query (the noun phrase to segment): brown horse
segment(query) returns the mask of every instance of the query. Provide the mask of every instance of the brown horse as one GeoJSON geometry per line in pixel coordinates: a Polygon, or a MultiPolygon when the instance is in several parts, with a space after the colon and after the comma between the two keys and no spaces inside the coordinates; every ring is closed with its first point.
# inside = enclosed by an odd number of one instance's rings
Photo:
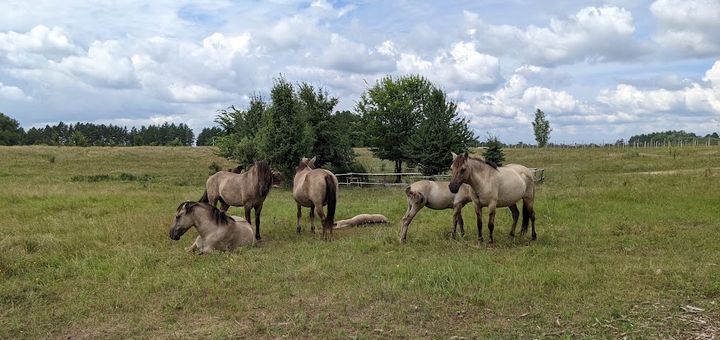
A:
{"type": "Polygon", "coordinates": [[[170,238],[177,241],[189,229],[194,226],[199,235],[193,244],[186,249],[187,253],[197,249],[200,254],[209,253],[215,251],[231,251],[240,246],[251,246],[255,244],[255,239],[251,224],[241,217],[229,216],[224,212],[209,204],[196,202],[184,202],[177,207],[174,222],[169,233],[170,238]]]}
{"type": "Polygon", "coordinates": [[[220,210],[227,212],[230,206],[244,207],[246,221],[250,221],[251,210],[254,209],[255,213],[255,238],[261,240],[260,229],[260,217],[264,201],[272,187],[274,179],[273,172],[266,161],[258,161],[251,168],[244,172],[238,173],[227,171],[220,171],[209,177],[206,183],[206,190],[200,201],[215,206],[220,202],[220,210]]]}
{"type": "MultiPolygon", "coordinates": [[[[452,174],[452,178],[448,186],[451,192],[457,193],[463,183],[469,184],[474,191],[481,206],[489,208],[488,228],[490,237],[488,247],[492,247],[494,242],[493,238],[494,220],[497,207],[510,207],[513,212],[513,222],[510,235],[514,236],[518,215],[512,206],[522,199],[523,203],[523,216],[521,236],[527,232],[529,220],[532,224],[532,239],[536,240],[534,202],[535,186],[533,173],[524,166],[516,164],[510,164],[500,167],[481,157],[471,156],[466,152],[460,156],[453,153],[452,174]]],[[[479,221],[479,243],[483,243],[481,229],[483,225],[479,221]]]]}
{"type": "Polygon", "coordinates": [[[462,218],[462,208],[468,203],[475,201],[473,205],[477,218],[478,228],[480,229],[482,218],[482,208],[477,201],[471,187],[465,184],[461,186],[457,194],[453,194],[448,188],[449,182],[438,182],[426,180],[421,180],[411,184],[406,188],[406,192],[408,208],[406,213],[402,219],[402,224],[400,236],[400,242],[405,243],[407,232],[409,225],[415,216],[424,206],[434,210],[453,209],[453,236],[455,236],[458,223],[463,237],[465,235],[464,226],[464,222],[462,218]]]}
{"type": "Polygon", "coordinates": [[[293,196],[297,204],[297,232],[300,233],[301,229],[300,223],[302,207],[310,207],[310,214],[311,232],[315,232],[314,220],[315,218],[315,212],[320,217],[323,228],[323,240],[328,241],[332,239],[332,233],[339,188],[338,180],[332,172],[324,169],[315,169],[314,163],[316,158],[308,159],[303,157],[297,169],[294,177],[293,190],[293,196]],[[327,217],[323,212],[322,207],[327,204],[327,217]]]}

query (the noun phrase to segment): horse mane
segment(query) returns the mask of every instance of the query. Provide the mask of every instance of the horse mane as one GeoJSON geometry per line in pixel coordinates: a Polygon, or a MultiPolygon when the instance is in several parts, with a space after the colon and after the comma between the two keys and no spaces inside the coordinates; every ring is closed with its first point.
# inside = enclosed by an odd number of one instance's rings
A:
{"type": "MultiPolygon", "coordinates": [[[[492,161],[488,160],[481,156],[468,156],[468,160],[469,159],[481,162],[488,165],[493,168],[497,170],[498,168],[497,164],[496,164],[492,161]]],[[[463,162],[465,158],[463,157],[456,157],[456,158],[453,163],[453,165],[457,167],[458,166],[463,162]]]]}
{"type": "Polygon", "coordinates": [[[183,210],[187,213],[191,213],[196,207],[200,206],[209,210],[214,221],[218,225],[226,225],[232,221],[236,221],[234,219],[221,210],[216,207],[209,204],[200,202],[187,201],[180,204],[176,210],[176,214],[183,210]]]}
{"type": "Polygon", "coordinates": [[[256,174],[258,178],[258,184],[259,182],[261,196],[266,196],[269,192],[272,186],[274,177],[271,169],[267,161],[257,161],[255,165],[256,174]]]}

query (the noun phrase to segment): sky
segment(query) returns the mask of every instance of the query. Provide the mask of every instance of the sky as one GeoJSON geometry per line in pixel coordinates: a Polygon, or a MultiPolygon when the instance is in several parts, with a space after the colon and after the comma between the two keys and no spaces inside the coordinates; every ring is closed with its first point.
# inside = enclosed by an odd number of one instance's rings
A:
{"type": "Polygon", "coordinates": [[[284,0],[253,1],[211,0],[95,1],[83,0],[3,0],[0,4],[0,112],[17,120],[25,130],[61,122],[107,124],[130,127],[164,123],[187,124],[198,135],[203,128],[216,126],[217,111],[231,106],[246,110],[253,94],[268,99],[274,83],[280,76],[292,83],[308,83],[339,99],[336,109],[353,111],[362,93],[387,76],[421,75],[446,92],[481,142],[493,135],[503,142],[536,144],[532,126],[536,109],[542,109],[551,126],[550,143],[609,143],[635,135],[671,130],[683,130],[703,136],[720,130],[720,0],[478,0],[378,1],[284,0]]]}

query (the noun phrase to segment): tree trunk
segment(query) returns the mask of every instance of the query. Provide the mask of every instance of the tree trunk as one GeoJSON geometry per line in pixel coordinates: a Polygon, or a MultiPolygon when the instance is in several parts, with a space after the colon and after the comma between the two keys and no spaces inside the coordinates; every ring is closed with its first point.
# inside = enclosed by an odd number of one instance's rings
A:
{"type": "Polygon", "coordinates": [[[395,173],[399,173],[396,176],[396,183],[401,183],[402,181],[402,177],[403,176],[399,175],[402,171],[402,160],[395,160],[395,173]]]}

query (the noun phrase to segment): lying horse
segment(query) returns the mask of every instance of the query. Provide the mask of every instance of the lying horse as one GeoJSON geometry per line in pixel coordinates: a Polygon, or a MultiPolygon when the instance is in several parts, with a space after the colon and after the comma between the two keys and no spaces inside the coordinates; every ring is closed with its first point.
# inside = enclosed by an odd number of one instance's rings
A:
{"type": "MultiPolygon", "coordinates": [[[[526,234],[529,220],[532,224],[532,239],[536,240],[534,203],[535,185],[533,173],[523,165],[511,164],[499,167],[492,162],[480,157],[471,156],[466,152],[460,155],[453,153],[452,174],[452,178],[448,186],[451,192],[458,193],[463,183],[467,183],[471,186],[480,205],[489,208],[488,228],[490,237],[488,247],[492,247],[494,242],[493,238],[494,222],[497,207],[509,207],[513,212],[513,222],[510,235],[514,236],[518,218],[517,204],[518,200],[523,200],[523,217],[521,235],[526,234]]],[[[479,244],[483,243],[481,222],[479,222],[479,244]]]]}
{"type": "Polygon", "coordinates": [[[261,239],[260,230],[260,217],[264,202],[275,180],[273,172],[266,161],[259,161],[246,171],[239,174],[234,171],[241,171],[241,167],[236,168],[231,171],[220,171],[214,174],[207,179],[205,192],[199,201],[205,203],[216,206],[219,201],[221,205],[220,210],[227,212],[230,206],[244,207],[245,215],[245,220],[251,221],[251,210],[255,210],[255,237],[259,240],[261,239]]]}
{"type": "Polygon", "coordinates": [[[183,202],[176,210],[175,220],[169,232],[169,238],[177,241],[189,229],[194,226],[199,234],[194,243],[185,250],[190,253],[196,249],[202,254],[218,251],[231,251],[240,246],[251,246],[255,244],[255,239],[251,224],[242,218],[235,216],[229,216],[224,212],[209,204],[197,202],[183,202]]]}
{"type": "Polygon", "coordinates": [[[456,195],[448,189],[449,182],[438,182],[426,180],[421,180],[411,184],[406,188],[406,192],[408,208],[406,213],[402,219],[402,223],[400,235],[400,242],[404,243],[409,225],[415,216],[424,206],[434,210],[453,209],[453,235],[454,237],[459,223],[462,237],[465,235],[464,224],[462,217],[462,209],[466,204],[474,201],[474,207],[478,223],[478,228],[481,229],[482,213],[482,207],[478,204],[472,189],[469,185],[462,185],[456,195]]]}
{"type": "Polygon", "coordinates": [[[323,240],[328,241],[332,239],[332,233],[339,188],[338,180],[332,172],[324,169],[315,169],[314,163],[316,158],[308,159],[303,157],[297,169],[294,177],[293,190],[293,196],[297,205],[297,233],[301,232],[300,220],[302,215],[301,208],[306,207],[311,208],[309,214],[311,226],[311,232],[315,233],[314,219],[315,221],[315,212],[320,217],[323,228],[323,240]],[[327,217],[322,211],[323,205],[327,205],[327,217]]]}
{"type": "Polygon", "coordinates": [[[340,220],[335,222],[334,227],[336,229],[345,228],[362,225],[372,224],[389,223],[389,222],[385,216],[380,214],[359,214],[350,219],[340,220]]]}

